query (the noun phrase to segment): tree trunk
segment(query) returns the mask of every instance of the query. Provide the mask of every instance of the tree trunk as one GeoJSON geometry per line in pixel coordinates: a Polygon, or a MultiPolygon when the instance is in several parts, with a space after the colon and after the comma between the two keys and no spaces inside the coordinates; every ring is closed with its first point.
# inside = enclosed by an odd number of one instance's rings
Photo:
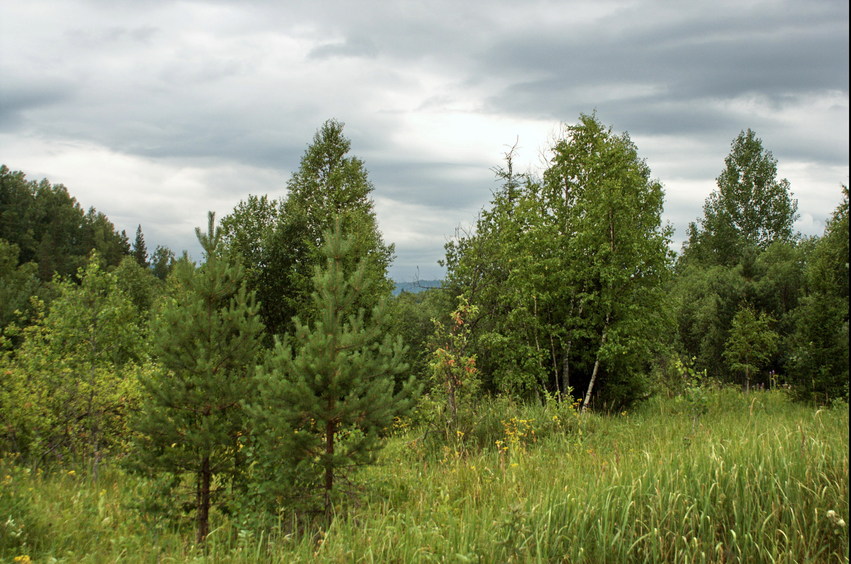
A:
{"type": "Polygon", "coordinates": [[[326,523],[330,524],[333,512],[332,493],[334,479],[333,464],[334,447],[335,425],[334,420],[328,420],[326,427],[326,453],[327,459],[325,463],[325,483],[324,487],[325,491],[324,507],[326,523]]]}
{"type": "Polygon", "coordinates": [[[572,341],[568,341],[568,343],[564,354],[562,366],[562,388],[565,394],[569,393],[570,387],[570,366],[569,357],[572,341]]]}
{"type": "Polygon", "coordinates": [[[209,513],[210,503],[211,475],[210,460],[209,456],[204,456],[201,463],[201,467],[197,479],[196,512],[196,544],[200,545],[204,543],[209,531],[209,513]]]}
{"type": "MultiPolygon", "coordinates": [[[[562,388],[564,393],[568,393],[570,389],[570,364],[569,357],[572,346],[573,339],[571,336],[567,342],[565,353],[563,360],[562,373],[562,388]]],[[[580,303],[578,313],[578,317],[581,319],[584,303],[580,303]]],[[[573,312],[573,305],[571,305],[571,317],[573,312]]]]}
{"type": "Polygon", "coordinates": [[[607,331],[610,318],[609,314],[607,314],[606,319],[602,333],[600,347],[597,354],[594,367],[592,373],[591,379],[589,383],[585,397],[580,410],[580,414],[584,414],[590,402],[593,389],[598,374],[600,363],[600,350],[605,344],[607,336],[607,331]]]}

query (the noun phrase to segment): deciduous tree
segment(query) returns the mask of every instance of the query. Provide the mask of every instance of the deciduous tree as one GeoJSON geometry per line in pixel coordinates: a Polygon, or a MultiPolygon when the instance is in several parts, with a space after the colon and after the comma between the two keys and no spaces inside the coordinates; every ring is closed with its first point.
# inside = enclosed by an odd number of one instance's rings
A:
{"type": "Polygon", "coordinates": [[[744,378],[743,387],[745,391],[749,391],[752,376],[765,366],[776,351],[779,341],[779,335],[771,329],[771,324],[775,321],[765,313],[757,313],[749,305],[740,309],[733,318],[731,330],[725,347],[724,354],[732,370],[742,373],[744,378]]]}
{"type": "Polygon", "coordinates": [[[732,142],[731,151],[725,159],[725,168],[716,180],[718,188],[705,201],[703,218],[689,226],[689,238],[684,258],[693,258],[704,264],[735,265],[749,246],[764,249],[774,241],[787,241],[793,238],[792,225],[797,216],[797,200],[792,198],[789,181],[785,179],[777,180],[777,161],[771,152],[764,149],[762,142],[751,129],[744,131],[732,142]]]}

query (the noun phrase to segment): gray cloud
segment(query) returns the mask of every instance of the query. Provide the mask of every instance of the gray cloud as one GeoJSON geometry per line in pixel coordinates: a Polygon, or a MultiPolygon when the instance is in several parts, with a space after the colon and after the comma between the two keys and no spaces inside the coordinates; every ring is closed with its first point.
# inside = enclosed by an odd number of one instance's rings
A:
{"type": "Polygon", "coordinates": [[[334,57],[376,57],[379,51],[373,41],[365,37],[347,38],[345,42],[331,43],[321,45],[312,49],[308,55],[308,58],[317,59],[322,59],[334,57]]]}
{"type": "Polygon", "coordinates": [[[152,225],[149,247],[162,241],[180,248],[194,248],[192,227],[203,223],[203,210],[214,208],[222,215],[247,193],[281,193],[320,123],[333,116],[345,122],[354,155],[363,158],[376,189],[379,215],[388,241],[398,240],[396,275],[419,265],[429,269],[442,254],[442,244],[459,223],[471,223],[495,187],[490,167],[499,164],[502,147],[523,133],[522,145],[545,148],[547,129],[593,110],[617,131],[629,131],[653,171],[669,188],[668,216],[678,223],[696,218],[733,139],[741,129],[754,128],[781,163],[790,163],[794,189],[816,228],[830,212],[824,192],[848,178],[848,5],[834,0],[723,1],[710,4],[637,1],[539,2],[359,2],[356,11],[349,2],[128,2],[35,0],[7,7],[0,31],[0,139],[15,141],[0,151],[26,162],[5,164],[45,175],[87,194],[87,204],[115,213],[131,234],[137,224],[152,225]],[[99,177],[114,185],[122,174],[137,174],[120,198],[109,196],[99,177]],[[175,193],[185,194],[184,203],[156,216],[175,193]]]}

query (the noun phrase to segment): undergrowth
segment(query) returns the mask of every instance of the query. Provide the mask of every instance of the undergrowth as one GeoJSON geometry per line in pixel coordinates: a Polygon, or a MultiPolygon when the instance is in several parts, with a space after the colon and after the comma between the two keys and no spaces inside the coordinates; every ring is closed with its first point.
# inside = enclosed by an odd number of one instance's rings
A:
{"type": "Polygon", "coordinates": [[[326,530],[294,532],[285,514],[278,527],[246,529],[235,516],[213,514],[213,529],[203,550],[192,545],[191,524],[163,520],[138,509],[157,494],[156,486],[112,468],[102,469],[95,480],[77,467],[34,472],[9,455],[0,462],[0,555],[5,561],[62,562],[430,562],[848,562],[848,406],[817,409],[791,403],[779,392],[740,393],[732,390],[709,391],[697,416],[686,400],[653,398],[629,414],[579,416],[572,405],[529,406],[496,399],[479,406],[480,423],[458,430],[452,440],[437,440],[426,428],[399,421],[377,464],[362,469],[355,479],[359,493],[337,508],[337,517],[326,530]]]}

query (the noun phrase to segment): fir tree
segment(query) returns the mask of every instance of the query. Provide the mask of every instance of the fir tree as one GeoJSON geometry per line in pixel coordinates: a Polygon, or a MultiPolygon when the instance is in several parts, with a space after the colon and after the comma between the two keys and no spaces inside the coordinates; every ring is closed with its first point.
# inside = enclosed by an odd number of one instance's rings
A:
{"type": "Polygon", "coordinates": [[[312,327],[295,318],[295,337],[277,343],[268,364],[258,375],[259,401],[248,409],[255,419],[261,466],[269,470],[260,489],[273,497],[307,491],[311,501],[321,496],[326,521],[331,519],[335,486],[348,469],[369,462],[379,447],[381,431],[391,425],[393,417],[407,410],[414,379],[409,379],[399,394],[394,394],[395,377],[407,370],[401,339],[394,340],[382,330],[387,300],[381,300],[368,318],[358,304],[362,299],[367,266],[365,259],[359,260],[353,272],[345,267],[354,252],[354,240],[342,237],[340,221],[333,232],[324,233],[326,268],[315,270],[314,280],[312,327]],[[289,468],[296,483],[280,483],[283,468],[289,468]]]}
{"type": "Polygon", "coordinates": [[[141,436],[135,465],[152,473],[164,473],[176,476],[190,472],[195,478],[196,541],[201,544],[207,536],[214,476],[225,483],[236,475],[237,468],[238,438],[246,429],[241,402],[251,396],[251,376],[263,329],[253,294],[246,291],[242,269],[228,260],[222,252],[221,231],[214,226],[214,214],[210,213],[208,233],[196,232],[205,254],[206,262],[198,268],[188,261],[179,261],[170,280],[176,288],[152,323],[153,350],[164,370],[156,377],[143,379],[142,383],[148,395],[146,404],[135,425],[141,436]]]}
{"type": "Polygon", "coordinates": [[[144,237],[141,229],[141,225],[138,225],[132,249],[132,255],[139,265],[146,269],[149,268],[150,264],[148,257],[148,253],[144,237]]]}

